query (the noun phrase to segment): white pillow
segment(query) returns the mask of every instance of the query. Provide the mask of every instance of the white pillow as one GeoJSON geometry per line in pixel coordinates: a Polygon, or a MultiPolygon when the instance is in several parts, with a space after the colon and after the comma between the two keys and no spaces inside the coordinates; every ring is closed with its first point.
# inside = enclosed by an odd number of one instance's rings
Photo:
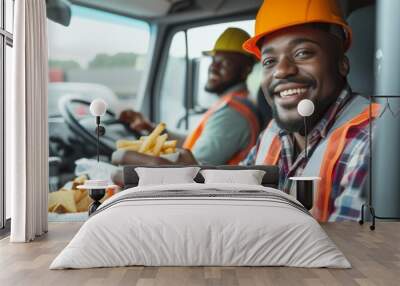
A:
{"type": "Polygon", "coordinates": [[[171,168],[154,168],[138,167],[134,169],[138,175],[139,179],[138,186],[154,185],[173,184],[195,183],[194,179],[200,169],[199,167],[193,167],[171,168]]]}
{"type": "Polygon", "coordinates": [[[264,176],[266,172],[262,170],[223,170],[207,169],[200,172],[205,180],[205,184],[212,183],[225,183],[257,185],[261,185],[264,176]]]}

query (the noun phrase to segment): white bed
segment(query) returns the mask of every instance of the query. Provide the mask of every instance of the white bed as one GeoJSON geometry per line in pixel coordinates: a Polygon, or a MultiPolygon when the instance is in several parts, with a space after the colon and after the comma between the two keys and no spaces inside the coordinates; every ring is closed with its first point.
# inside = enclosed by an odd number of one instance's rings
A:
{"type": "Polygon", "coordinates": [[[124,191],[110,198],[89,218],[66,248],[61,252],[51,264],[50,269],[108,267],[135,265],[158,266],[278,266],[350,268],[350,264],[312,216],[293,198],[276,189],[261,186],[230,184],[204,184],[192,183],[183,184],[135,187],[124,191]]]}

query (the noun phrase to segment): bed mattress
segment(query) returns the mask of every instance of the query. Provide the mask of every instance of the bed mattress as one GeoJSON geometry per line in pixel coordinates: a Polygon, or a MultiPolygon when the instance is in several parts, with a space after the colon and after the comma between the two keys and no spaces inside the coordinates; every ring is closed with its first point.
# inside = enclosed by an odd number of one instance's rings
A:
{"type": "Polygon", "coordinates": [[[279,266],[349,268],[350,264],[341,252],[322,229],[318,223],[301,204],[292,197],[276,189],[253,185],[215,184],[194,184],[185,184],[136,187],[119,193],[105,201],[99,208],[84,224],[72,240],[50,265],[50,269],[110,267],[137,265],[152,266],[279,266]]]}

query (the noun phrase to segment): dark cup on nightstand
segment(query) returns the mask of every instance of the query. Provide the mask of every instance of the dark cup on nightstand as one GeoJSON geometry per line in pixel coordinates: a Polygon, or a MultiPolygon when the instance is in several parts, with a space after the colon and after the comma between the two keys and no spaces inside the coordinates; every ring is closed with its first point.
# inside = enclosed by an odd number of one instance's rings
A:
{"type": "Polygon", "coordinates": [[[320,180],[320,178],[318,177],[290,177],[290,179],[295,181],[296,183],[296,199],[303,204],[303,205],[307,210],[311,210],[313,206],[314,190],[314,181],[316,180],[320,180]]]}
{"type": "Polygon", "coordinates": [[[106,189],[90,189],[88,190],[90,198],[94,199],[93,200],[92,204],[89,207],[89,208],[88,212],[89,216],[101,205],[100,200],[104,197],[106,189]]]}
{"type": "Polygon", "coordinates": [[[302,203],[307,210],[310,210],[313,206],[313,192],[314,194],[313,185],[313,181],[296,181],[296,199],[302,203]]]}
{"type": "Polygon", "coordinates": [[[89,197],[93,199],[93,203],[89,206],[89,210],[88,211],[89,215],[96,211],[96,210],[101,204],[100,200],[103,198],[106,192],[106,189],[110,187],[115,187],[112,185],[107,185],[107,180],[86,180],[84,185],[80,185],[76,187],[79,189],[84,189],[88,190],[89,197]]]}

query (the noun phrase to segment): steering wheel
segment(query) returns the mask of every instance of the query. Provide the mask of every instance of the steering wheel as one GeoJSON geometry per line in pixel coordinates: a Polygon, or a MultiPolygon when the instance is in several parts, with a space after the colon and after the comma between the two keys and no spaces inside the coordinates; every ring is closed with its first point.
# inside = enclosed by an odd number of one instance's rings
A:
{"type": "MultiPolygon", "coordinates": [[[[95,117],[90,114],[89,107],[91,103],[90,101],[84,99],[68,96],[60,98],[59,105],[59,110],[65,122],[71,130],[83,144],[91,144],[95,148],[92,150],[96,150],[97,142],[95,117]]],[[[115,149],[115,142],[121,138],[134,140],[139,138],[142,134],[133,131],[126,125],[119,121],[111,110],[107,110],[105,115],[101,117],[101,125],[105,127],[106,131],[105,135],[101,136],[99,139],[99,146],[100,154],[110,156],[115,149]]]]}

